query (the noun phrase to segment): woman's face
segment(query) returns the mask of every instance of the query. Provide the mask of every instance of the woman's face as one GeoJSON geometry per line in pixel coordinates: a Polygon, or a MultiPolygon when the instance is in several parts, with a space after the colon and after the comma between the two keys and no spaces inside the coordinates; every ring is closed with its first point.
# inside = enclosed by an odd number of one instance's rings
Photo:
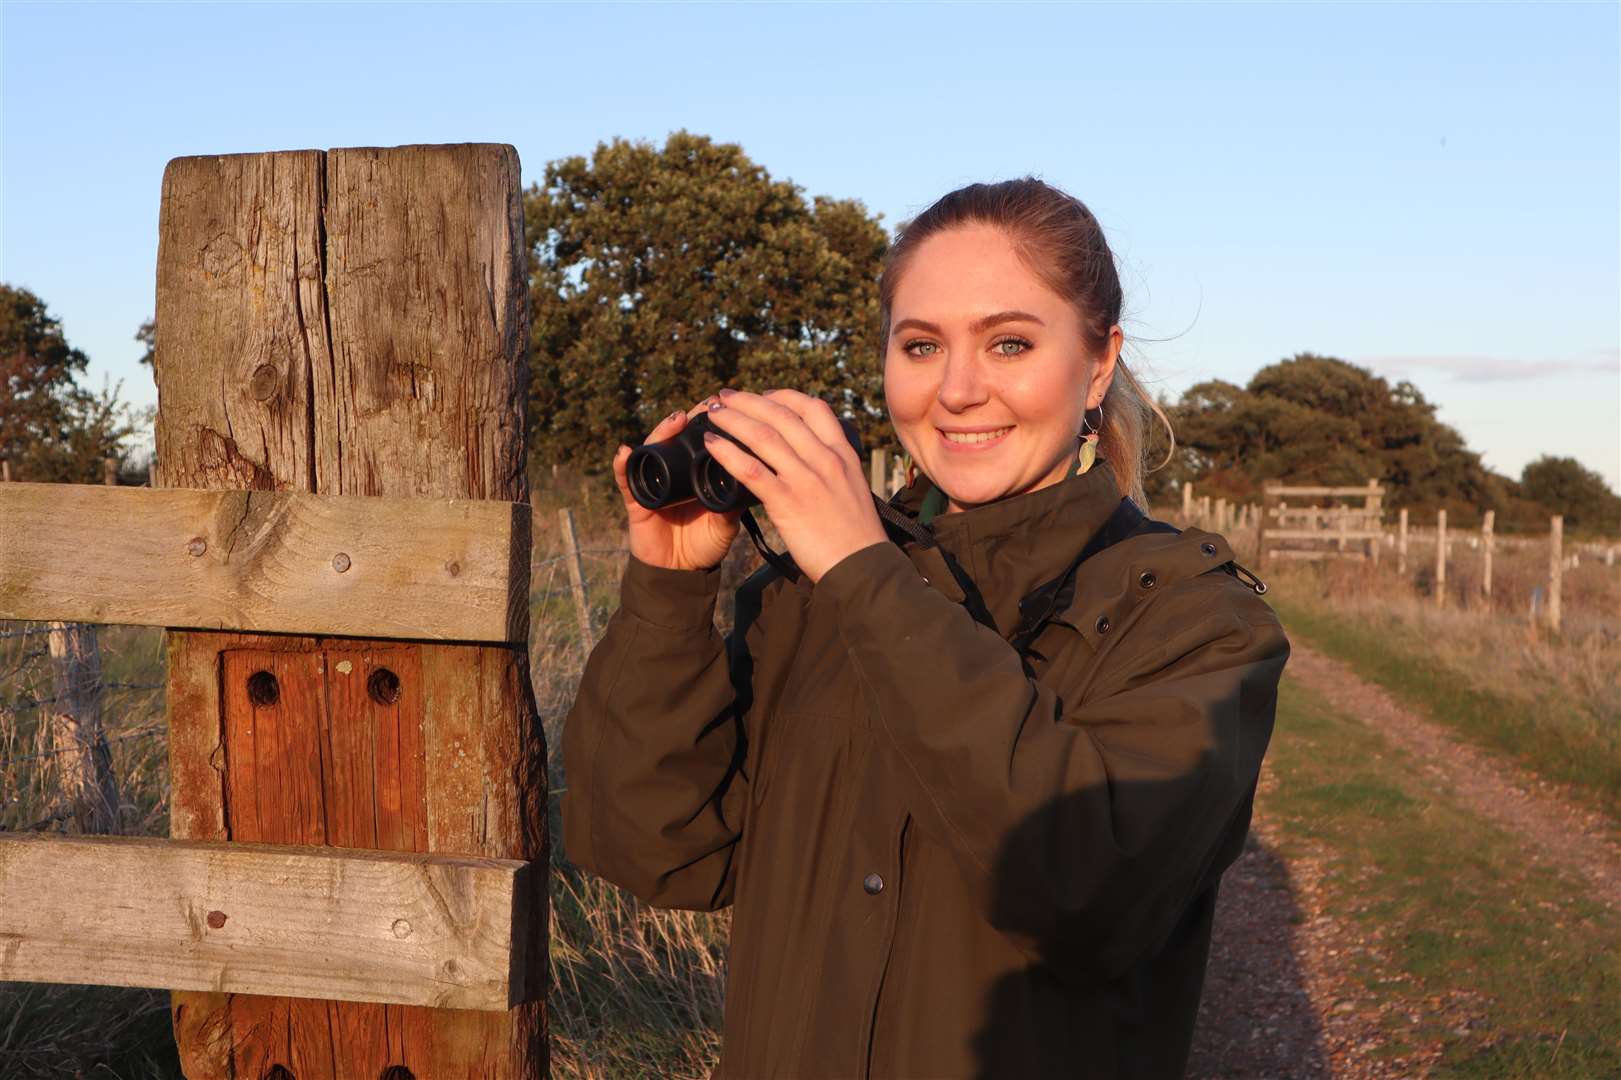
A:
{"type": "Polygon", "coordinates": [[[1025,265],[1005,233],[994,226],[972,225],[939,232],[922,243],[912,255],[895,292],[885,356],[885,397],[898,437],[921,469],[947,495],[952,512],[1040,488],[1065,478],[1074,458],[1084,410],[1098,405],[1107,390],[1123,336],[1114,326],[1102,357],[1088,357],[1079,314],[1025,265]]]}

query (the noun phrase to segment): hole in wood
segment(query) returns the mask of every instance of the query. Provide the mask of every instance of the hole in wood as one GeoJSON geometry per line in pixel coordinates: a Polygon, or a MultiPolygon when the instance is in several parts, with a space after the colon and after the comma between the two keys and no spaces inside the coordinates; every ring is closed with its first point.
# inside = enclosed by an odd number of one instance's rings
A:
{"type": "Polygon", "coordinates": [[[295,1074],[284,1065],[277,1063],[270,1066],[262,1075],[261,1080],[296,1080],[295,1074]]]}
{"type": "Polygon", "coordinates": [[[261,670],[252,674],[247,681],[247,690],[250,701],[255,705],[263,707],[275,705],[279,699],[279,687],[276,677],[269,671],[261,670]]]}
{"type": "Polygon", "coordinates": [[[379,1080],[415,1080],[414,1073],[404,1065],[391,1065],[382,1072],[379,1080]]]}
{"type": "Polygon", "coordinates": [[[377,668],[368,679],[368,693],[375,702],[382,705],[391,705],[397,702],[400,696],[401,688],[399,677],[389,668],[377,668]]]}

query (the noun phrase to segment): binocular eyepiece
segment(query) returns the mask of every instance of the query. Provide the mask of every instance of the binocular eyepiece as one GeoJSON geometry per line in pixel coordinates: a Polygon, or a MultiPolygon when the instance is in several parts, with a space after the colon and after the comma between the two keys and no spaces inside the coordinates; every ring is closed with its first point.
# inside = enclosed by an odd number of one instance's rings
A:
{"type": "MultiPolygon", "coordinates": [[[[708,510],[719,513],[734,511],[755,505],[760,501],[711,456],[703,442],[704,433],[712,432],[752,454],[745,444],[710,423],[707,412],[690,418],[681,432],[663,442],[643,444],[633,449],[626,466],[628,484],[635,500],[646,509],[659,509],[696,498],[708,510]]],[[[850,421],[840,419],[846,439],[860,455],[862,448],[860,437],[850,421]]]]}

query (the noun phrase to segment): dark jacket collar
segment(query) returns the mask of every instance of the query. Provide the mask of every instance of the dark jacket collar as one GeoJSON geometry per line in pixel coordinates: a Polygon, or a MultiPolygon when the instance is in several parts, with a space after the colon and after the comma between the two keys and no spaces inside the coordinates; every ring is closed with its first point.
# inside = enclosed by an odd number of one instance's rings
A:
{"type": "MultiPolygon", "coordinates": [[[[1017,623],[1019,600],[1064,571],[1119,504],[1121,496],[1112,471],[1101,458],[1085,473],[1046,487],[967,510],[936,517],[929,526],[942,548],[953,556],[978,587],[998,627],[1005,634],[1017,623]]],[[[913,484],[894,495],[891,504],[915,517],[932,484],[920,474],[913,484]]]]}

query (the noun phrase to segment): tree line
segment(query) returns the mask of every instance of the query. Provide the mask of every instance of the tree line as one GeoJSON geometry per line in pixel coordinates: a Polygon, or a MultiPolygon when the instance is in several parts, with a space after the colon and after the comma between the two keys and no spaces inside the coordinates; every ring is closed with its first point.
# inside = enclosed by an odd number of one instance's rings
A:
{"type": "MultiPolygon", "coordinates": [[[[889,236],[879,217],[857,200],[810,196],[794,183],[774,178],[737,146],[681,130],[659,145],[616,138],[591,153],[553,161],[523,195],[531,308],[530,448],[534,463],[601,471],[619,442],[635,442],[672,408],[695,401],[719,386],[790,385],[827,399],[855,422],[868,446],[894,445],[883,411],[876,277],[889,236]]],[[[1491,508],[1501,529],[1545,528],[1548,512],[1563,513],[1571,530],[1621,533],[1621,497],[1574,458],[1542,456],[1513,478],[1491,471],[1416,387],[1333,357],[1301,352],[1263,367],[1244,385],[1210,379],[1160,403],[1176,429],[1176,449],[1149,478],[1148,495],[1161,504],[1186,480],[1231,499],[1256,499],[1265,480],[1356,486],[1376,477],[1391,491],[1387,504],[1426,513],[1445,506],[1460,525],[1491,508]]],[[[93,393],[82,385],[87,357],[71,345],[41,299],[25,288],[0,284],[0,452],[19,479],[94,482],[109,455],[130,470],[131,441],[148,419],[119,403],[117,387],[93,393]]],[[[135,333],[151,365],[156,337],[150,320],[135,333]]],[[[1165,459],[1167,443],[1161,431],[1150,460],[1165,459]]]]}

